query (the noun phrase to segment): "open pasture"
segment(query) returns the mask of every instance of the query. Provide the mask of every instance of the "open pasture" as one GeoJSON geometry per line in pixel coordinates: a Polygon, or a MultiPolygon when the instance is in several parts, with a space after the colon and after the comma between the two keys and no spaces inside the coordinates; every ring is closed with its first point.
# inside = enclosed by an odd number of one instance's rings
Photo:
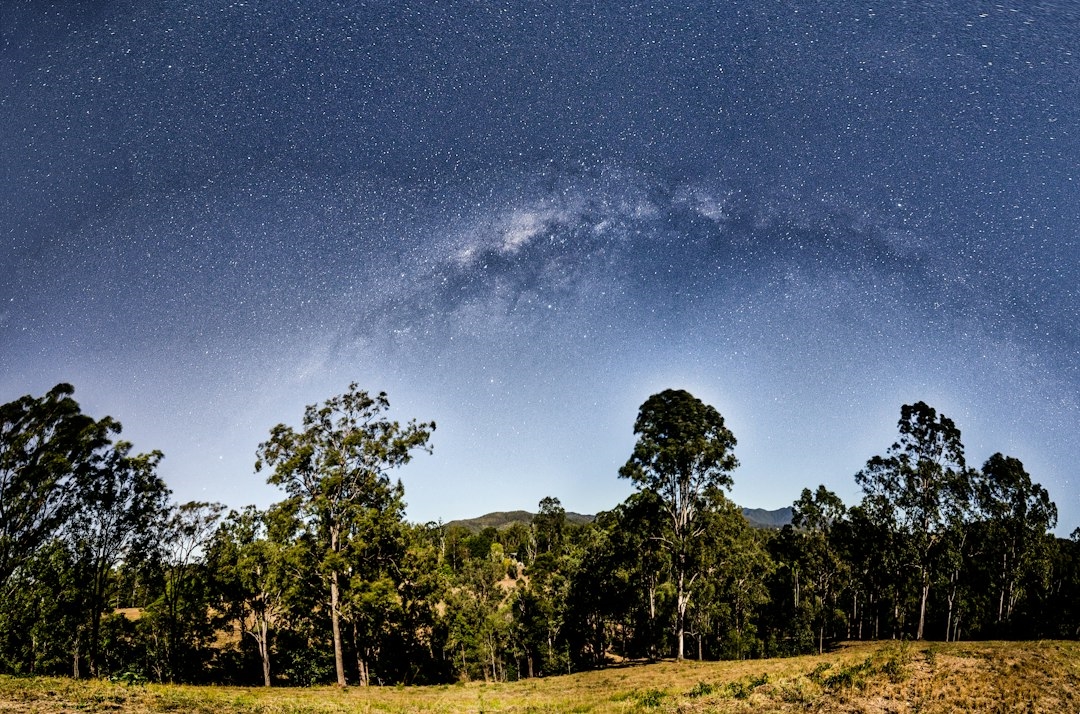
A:
{"type": "Polygon", "coordinates": [[[1080,642],[864,643],[848,645],[826,655],[750,661],[634,664],[563,676],[498,684],[478,682],[420,687],[278,688],[205,687],[181,685],[128,685],[110,682],[41,678],[0,677],[0,712],[36,712],[42,714],[74,712],[172,712],[276,714],[414,713],[472,713],[589,712],[599,714],[634,712],[957,712],[1080,712],[1080,642]]]}

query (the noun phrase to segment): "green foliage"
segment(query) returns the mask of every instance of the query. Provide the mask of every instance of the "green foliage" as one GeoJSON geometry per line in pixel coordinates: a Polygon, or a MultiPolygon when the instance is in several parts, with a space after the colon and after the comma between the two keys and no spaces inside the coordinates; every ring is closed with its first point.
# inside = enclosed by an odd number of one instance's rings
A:
{"type": "Polygon", "coordinates": [[[907,678],[911,655],[908,643],[904,642],[897,646],[884,648],[863,660],[834,667],[829,661],[820,663],[805,677],[829,692],[858,690],[862,692],[873,678],[883,675],[894,684],[901,683],[907,678]]]}
{"type": "Polygon", "coordinates": [[[53,539],[34,553],[9,580],[7,594],[0,602],[0,654],[4,670],[24,675],[59,674],[72,674],[76,663],[75,654],[85,603],[78,579],[77,561],[71,548],[61,540],[53,539]]]}
{"type": "Polygon", "coordinates": [[[692,698],[697,698],[710,695],[714,692],[715,686],[704,681],[700,681],[688,692],[686,696],[692,698]]]}
{"type": "Polygon", "coordinates": [[[717,410],[682,390],[667,390],[651,396],[641,407],[633,429],[638,438],[632,455],[619,472],[620,477],[630,479],[640,489],[653,495],[666,518],[652,521],[658,527],[650,533],[667,550],[672,568],[670,579],[676,590],[676,656],[683,659],[687,612],[693,583],[703,572],[697,561],[701,555],[702,517],[724,500],[721,489],[730,488],[732,481],[730,474],[739,464],[731,451],[737,442],[717,410]]]}
{"type": "Polygon", "coordinates": [[[358,648],[358,678],[363,685],[369,681],[369,668],[379,634],[372,630],[371,599],[362,597],[350,603],[348,590],[356,584],[379,579],[383,570],[396,559],[404,505],[402,484],[390,484],[388,470],[407,464],[415,450],[430,451],[429,440],[436,424],[412,421],[404,426],[383,416],[390,406],[385,392],[372,396],[353,383],[345,394],[306,408],[301,432],[280,423],[272,429],[270,439],[259,446],[256,468],[274,467],[267,482],[284,487],[295,507],[297,516],[308,532],[310,549],[327,584],[337,684],[345,687],[343,615],[350,618],[358,648]]]}
{"type": "Polygon", "coordinates": [[[992,585],[989,595],[996,596],[996,613],[992,630],[997,634],[1007,634],[1026,586],[1045,588],[1050,574],[1051,542],[1045,534],[1057,524],[1057,510],[1045,489],[1031,480],[1019,459],[995,453],[984,463],[975,486],[975,499],[986,528],[985,559],[998,565],[988,575],[992,585]]]}
{"type": "Polygon", "coordinates": [[[661,706],[664,700],[667,696],[666,692],[658,689],[649,689],[642,692],[637,693],[635,699],[640,706],[647,708],[655,708],[661,706]]]}
{"type": "Polygon", "coordinates": [[[737,442],[725,425],[723,417],[715,409],[682,390],[667,390],[652,396],[642,405],[633,430],[639,437],[630,460],[620,470],[620,476],[631,480],[641,488],[659,494],[668,509],[693,511],[713,490],[731,486],[730,472],[739,465],[731,451],[737,442]]]}
{"type": "Polygon", "coordinates": [[[58,384],[41,398],[26,396],[0,406],[0,493],[4,499],[0,512],[0,589],[22,564],[32,558],[39,547],[58,533],[78,510],[84,490],[97,477],[109,443],[110,435],[120,431],[120,425],[108,417],[97,421],[84,414],[72,396],[74,389],[70,384],[58,384]]]}
{"type": "Polygon", "coordinates": [[[769,679],[767,672],[759,675],[754,676],[727,683],[723,689],[724,696],[740,700],[748,699],[755,689],[768,683],[769,679]]]}
{"type": "Polygon", "coordinates": [[[562,549],[564,532],[566,528],[566,513],[558,498],[546,497],[540,501],[538,514],[533,518],[532,524],[539,552],[553,552],[557,553],[562,549]]]}
{"type": "Polygon", "coordinates": [[[148,680],[140,670],[134,669],[127,669],[111,676],[107,678],[111,682],[124,684],[128,686],[139,685],[144,685],[148,683],[148,680]]]}
{"type": "Polygon", "coordinates": [[[9,671],[64,671],[77,676],[103,674],[112,665],[102,648],[102,622],[115,586],[115,570],[123,561],[135,565],[146,559],[159,539],[158,525],[166,519],[169,492],[156,473],[161,452],[133,455],[130,443],[110,440],[122,427],[108,416],[97,421],[81,413],[70,385],[60,384],[39,400],[28,396],[0,407],[0,622],[21,641],[0,648],[0,660],[9,671]],[[38,599],[25,599],[33,592],[38,599]]]}
{"type": "Polygon", "coordinates": [[[137,624],[145,639],[150,671],[158,681],[180,682],[201,681],[205,674],[207,665],[214,653],[211,648],[217,624],[211,618],[211,591],[212,575],[200,556],[208,545],[224,509],[220,504],[189,502],[175,508],[165,528],[158,563],[156,598],[147,604],[137,624]]]}
{"type": "Polygon", "coordinates": [[[879,666],[879,671],[885,674],[891,682],[898,683],[907,679],[911,657],[910,646],[907,641],[902,641],[898,646],[887,648],[884,652],[884,662],[879,666]]]}
{"type": "Polygon", "coordinates": [[[898,538],[893,542],[901,542],[909,547],[904,557],[912,562],[917,572],[918,600],[916,639],[923,639],[930,588],[940,573],[942,553],[952,542],[946,535],[951,527],[963,520],[970,496],[970,483],[960,431],[953,421],[922,402],[911,405],[902,405],[899,423],[899,440],[890,447],[886,455],[872,457],[855,478],[865,493],[864,506],[898,538]]]}
{"type": "MultiPolygon", "coordinates": [[[[314,685],[345,679],[375,684],[539,678],[604,666],[616,659],[656,660],[675,655],[739,659],[827,650],[844,639],[980,636],[1076,636],[1080,622],[1080,539],[1055,539],[1046,533],[1057,522],[1055,505],[1016,459],[995,453],[979,471],[966,468],[956,425],[921,402],[901,409],[900,440],[858,474],[864,502],[849,509],[827,488],[805,489],[792,506],[792,526],[756,531],[722,493],[731,482],[734,440],[717,411],[682,391],[651,396],[638,415],[636,449],[620,473],[639,487],[626,501],[582,524],[554,496],[541,500],[536,517],[489,522],[473,531],[460,524],[409,525],[403,521],[404,491],[388,474],[427,446],[434,424],[400,424],[386,418],[387,400],[356,389],[306,410],[302,430],[276,426],[257,456],[286,497],[266,510],[250,507],[227,514],[216,504],[167,505],[169,492],[157,474],[161,453],[134,454],[128,443],[111,440],[120,425],[83,416],[65,384],[40,399],[27,397],[0,408],[0,488],[6,488],[0,518],[0,671],[24,674],[94,675],[127,684],[155,681],[314,685]]],[[[909,645],[882,648],[863,661],[822,665],[795,679],[742,678],[724,686],[685,681],[686,698],[772,696],[808,705],[824,692],[847,696],[870,683],[902,684],[911,674],[909,645]]],[[[638,708],[672,707],[666,692],[648,685],[626,696],[638,708]]],[[[924,651],[930,667],[939,665],[934,648],[924,651]]]]}

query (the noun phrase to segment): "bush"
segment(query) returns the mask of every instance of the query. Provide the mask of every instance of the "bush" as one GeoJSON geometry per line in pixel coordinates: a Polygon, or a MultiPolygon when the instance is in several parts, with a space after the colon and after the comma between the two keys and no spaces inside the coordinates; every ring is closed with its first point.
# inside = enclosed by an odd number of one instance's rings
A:
{"type": "Polygon", "coordinates": [[[748,698],[756,688],[768,683],[768,674],[763,674],[756,677],[751,677],[747,680],[742,680],[729,683],[726,687],[725,694],[736,699],[742,700],[748,698]]]}
{"type": "Polygon", "coordinates": [[[688,692],[687,697],[696,698],[713,694],[714,688],[711,684],[701,681],[692,689],[688,692]]]}
{"type": "Polygon", "coordinates": [[[652,708],[660,706],[663,700],[666,696],[665,692],[657,689],[649,689],[637,695],[638,702],[642,707],[652,708]]]}

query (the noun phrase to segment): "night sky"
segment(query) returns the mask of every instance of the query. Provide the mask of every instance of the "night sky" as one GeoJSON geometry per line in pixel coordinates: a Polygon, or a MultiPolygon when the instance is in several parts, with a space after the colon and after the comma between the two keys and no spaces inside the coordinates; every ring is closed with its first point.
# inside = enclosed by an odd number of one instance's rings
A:
{"type": "Polygon", "coordinates": [[[492,510],[531,509],[549,494],[579,513],[610,509],[631,492],[616,470],[631,454],[636,409],[654,391],[682,387],[719,409],[739,441],[733,498],[743,506],[777,508],[822,482],[852,504],[860,497],[852,475],[895,440],[900,404],[924,400],[956,421],[975,467],[997,450],[1021,459],[1058,505],[1063,536],[1080,522],[1080,3],[682,2],[169,2],[0,0],[0,402],[70,381],[85,412],[119,418],[137,450],[164,450],[162,474],[178,499],[266,505],[284,496],[253,471],[256,446],[277,422],[299,425],[304,405],[344,392],[350,382],[389,394],[394,417],[437,420],[433,451],[400,470],[411,521],[470,517],[492,510]]]}

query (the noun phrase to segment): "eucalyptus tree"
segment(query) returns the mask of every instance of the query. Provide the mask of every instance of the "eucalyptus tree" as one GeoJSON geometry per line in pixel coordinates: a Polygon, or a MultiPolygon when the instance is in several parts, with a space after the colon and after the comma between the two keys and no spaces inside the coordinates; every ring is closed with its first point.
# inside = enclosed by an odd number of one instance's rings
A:
{"type": "Polygon", "coordinates": [[[271,538],[268,519],[274,517],[273,512],[263,512],[252,505],[239,512],[233,510],[219,526],[208,551],[208,560],[215,573],[220,597],[219,609],[238,624],[242,638],[249,637],[258,650],[264,687],[271,687],[271,638],[273,629],[279,627],[284,616],[285,597],[290,585],[286,549],[288,545],[271,538]]]}
{"type": "Polygon", "coordinates": [[[375,514],[389,514],[400,520],[402,507],[402,486],[390,483],[389,471],[408,462],[416,449],[430,452],[429,441],[435,422],[417,423],[414,419],[404,426],[384,416],[390,405],[385,392],[372,396],[352,382],[345,394],[333,397],[321,405],[309,405],[305,410],[302,428],[298,431],[283,424],[273,427],[269,439],[258,446],[256,468],[273,467],[267,482],[284,488],[301,518],[315,534],[319,561],[328,588],[337,685],[346,686],[341,621],[343,576],[346,572],[348,552],[366,534],[356,528],[375,514]]]}
{"type": "Polygon", "coordinates": [[[963,509],[969,496],[969,478],[960,431],[952,420],[921,401],[911,405],[902,405],[898,440],[887,451],[885,456],[873,456],[855,477],[865,494],[864,507],[901,538],[906,546],[907,559],[916,571],[918,586],[918,622],[915,639],[923,639],[930,588],[935,579],[935,562],[939,555],[939,547],[946,541],[949,525],[955,521],[951,513],[963,509]]]}
{"type": "Polygon", "coordinates": [[[988,555],[996,564],[993,581],[996,589],[996,620],[998,624],[1011,620],[1015,607],[1023,595],[1023,583],[1030,576],[1044,580],[1049,571],[1051,538],[1047,533],[1057,524],[1057,509],[1043,486],[1033,482],[1020,460],[996,452],[983,464],[976,490],[978,506],[989,530],[987,539],[988,555]]]}
{"type": "Polygon", "coordinates": [[[395,680],[407,683],[440,681],[445,679],[443,672],[445,665],[440,656],[442,649],[437,633],[441,606],[450,585],[451,569],[444,563],[440,563],[439,528],[433,524],[406,525],[403,532],[404,548],[400,561],[395,564],[397,597],[399,603],[400,621],[397,628],[397,643],[393,675],[395,680]]]}
{"type": "Polygon", "coordinates": [[[58,538],[49,540],[23,561],[10,578],[7,588],[0,600],[0,672],[25,675],[61,675],[78,676],[80,651],[77,645],[79,631],[84,623],[86,598],[80,585],[78,562],[68,542],[58,538]]]}
{"type": "Polygon", "coordinates": [[[891,526],[891,518],[883,518],[878,503],[868,504],[864,498],[864,503],[850,507],[846,519],[834,523],[832,533],[835,545],[842,553],[849,575],[850,609],[847,616],[850,636],[856,639],[878,639],[889,634],[894,638],[901,638],[906,593],[914,588],[915,580],[909,567],[907,541],[891,526]]]}
{"type": "Polygon", "coordinates": [[[499,583],[506,573],[501,544],[490,542],[487,554],[470,557],[456,574],[454,585],[448,590],[444,604],[446,634],[443,639],[444,657],[453,663],[459,678],[493,680],[502,680],[505,672],[507,653],[513,628],[513,616],[511,599],[499,583]]]}
{"type": "Polygon", "coordinates": [[[846,518],[847,510],[839,496],[820,484],[816,491],[804,488],[799,499],[792,505],[792,524],[795,529],[793,535],[799,540],[796,554],[800,567],[796,574],[796,608],[801,600],[807,604],[817,630],[817,646],[819,654],[823,652],[825,633],[833,614],[832,607],[841,588],[848,568],[834,542],[832,535],[834,527],[838,525],[846,518]],[[799,597],[798,572],[806,572],[809,597],[799,597]]]}
{"type": "Polygon", "coordinates": [[[205,553],[217,528],[225,507],[218,503],[188,502],[173,507],[162,529],[158,555],[159,576],[157,597],[146,609],[138,623],[144,630],[148,638],[149,665],[159,680],[174,682],[192,680],[202,675],[202,666],[211,654],[209,646],[214,636],[211,608],[211,577],[205,561],[205,553]]]}
{"type": "Polygon", "coordinates": [[[366,508],[357,509],[344,532],[343,542],[348,545],[342,552],[342,576],[348,579],[340,601],[343,618],[350,627],[355,655],[358,683],[365,687],[377,674],[382,654],[393,639],[399,639],[406,620],[399,588],[404,576],[402,565],[406,554],[406,537],[403,519],[404,504],[402,488],[399,482],[391,488],[381,502],[370,502],[366,508]]]}
{"type": "Polygon", "coordinates": [[[99,652],[102,617],[106,610],[107,598],[116,566],[129,557],[139,560],[161,536],[161,525],[168,519],[170,491],[157,473],[157,467],[162,457],[160,450],[144,454],[131,454],[131,443],[120,441],[109,449],[94,477],[87,480],[80,494],[80,506],[65,529],[79,559],[89,622],[87,653],[90,675],[101,675],[99,652]]]}
{"type": "Polygon", "coordinates": [[[1048,637],[1080,639],[1080,528],[1075,528],[1069,538],[1057,538],[1051,553],[1050,579],[1043,602],[1042,626],[1048,637]]]}
{"type": "Polygon", "coordinates": [[[532,524],[535,535],[537,552],[553,552],[558,553],[562,545],[563,535],[566,528],[566,513],[558,498],[546,497],[539,502],[539,512],[533,517],[532,524]]]}
{"type": "Polygon", "coordinates": [[[695,584],[692,602],[688,610],[688,620],[698,645],[698,658],[719,657],[741,659],[760,653],[761,643],[756,626],[760,608],[769,601],[766,580],[775,567],[764,543],[765,534],[752,528],[737,506],[725,498],[718,508],[700,514],[703,528],[702,543],[695,560],[702,574],[695,584]]]}
{"type": "Polygon", "coordinates": [[[566,671],[565,647],[563,649],[567,594],[570,582],[567,564],[545,553],[538,556],[528,571],[528,579],[518,580],[511,598],[516,639],[526,666],[526,676],[530,677],[548,675],[566,671]]]}
{"type": "Polygon", "coordinates": [[[87,484],[97,478],[112,435],[120,430],[119,424],[107,416],[98,421],[83,413],[73,397],[74,389],[70,384],[60,383],[39,399],[29,395],[0,406],[0,590],[10,576],[65,524],[80,508],[80,497],[87,484]]]}
{"type": "Polygon", "coordinates": [[[626,616],[634,607],[638,592],[632,579],[633,561],[620,542],[620,519],[615,513],[600,513],[595,523],[581,530],[571,553],[562,560],[562,571],[567,580],[563,602],[561,638],[565,644],[567,673],[572,667],[593,668],[606,664],[612,636],[617,633],[625,634],[633,625],[626,622],[626,616]]]}
{"type": "Polygon", "coordinates": [[[660,495],[648,490],[632,494],[610,514],[616,521],[610,525],[613,563],[616,567],[617,583],[626,594],[623,599],[626,604],[634,637],[631,644],[652,659],[658,658],[665,645],[665,628],[662,623],[670,619],[670,609],[662,591],[666,575],[671,572],[671,551],[655,536],[664,530],[667,516],[660,495]]]}
{"type": "Polygon", "coordinates": [[[565,512],[558,498],[546,497],[539,502],[539,512],[532,520],[531,533],[537,553],[527,566],[527,580],[519,580],[511,599],[514,615],[517,643],[526,665],[526,675],[530,677],[567,671],[566,649],[560,646],[564,640],[567,597],[577,555],[575,546],[565,537],[567,533],[565,512]]]}
{"type": "Polygon", "coordinates": [[[619,472],[620,477],[630,479],[639,490],[654,492],[659,497],[665,517],[659,530],[652,534],[670,554],[676,605],[675,633],[678,659],[684,659],[687,610],[694,583],[702,573],[697,557],[705,527],[702,512],[715,510],[724,497],[721,489],[732,486],[731,473],[739,463],[731,451],[737,442],[719,412],[684,390],[665,390],[648,398],[639,411],[633,430],[639,436],[632,455],[619,472]]]}

